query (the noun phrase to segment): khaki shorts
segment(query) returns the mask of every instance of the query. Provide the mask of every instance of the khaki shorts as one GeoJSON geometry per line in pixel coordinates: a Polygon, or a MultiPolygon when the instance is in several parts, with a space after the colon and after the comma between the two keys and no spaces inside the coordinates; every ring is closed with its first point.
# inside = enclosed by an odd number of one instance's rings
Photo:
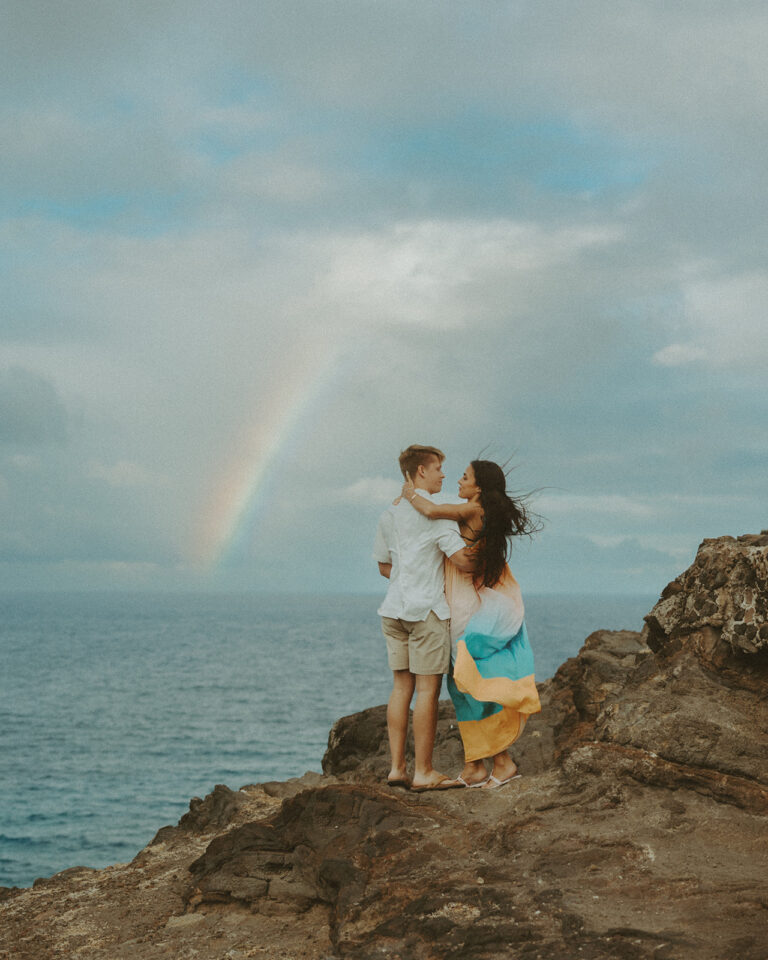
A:
{"type": "Polygon", "coordinates": [[[410,621],[382,617],[382,631],[386,639],[389,667],[393,670],[409,670],[412,674],[425,675],[447,674],[450,664],[451,648],[449,620],[440,620],[433,610],[424,621],[410,621]]]}

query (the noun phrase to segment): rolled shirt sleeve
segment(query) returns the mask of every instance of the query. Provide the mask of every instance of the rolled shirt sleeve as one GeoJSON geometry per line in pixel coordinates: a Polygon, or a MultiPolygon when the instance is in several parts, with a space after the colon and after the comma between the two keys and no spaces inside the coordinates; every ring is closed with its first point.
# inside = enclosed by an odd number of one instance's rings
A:
{"type": "Polygon", "coordinates": [[[388,526],[391,526],[391,519],[386,512],[380,519],[377,527],[373,551],[373,558],[376,562],[383,563],[388,563],[392,560],[387,533],[388,526]]]}
{"type": "Polygon", "coordinates": [[[445,555],[449,557],[465,547],[465,543],[459,532],[459,528],[455,521],[449,520],[437,520],[432,522],[436,525],[440,525],[436,541],[440,549],[445,555]]]}

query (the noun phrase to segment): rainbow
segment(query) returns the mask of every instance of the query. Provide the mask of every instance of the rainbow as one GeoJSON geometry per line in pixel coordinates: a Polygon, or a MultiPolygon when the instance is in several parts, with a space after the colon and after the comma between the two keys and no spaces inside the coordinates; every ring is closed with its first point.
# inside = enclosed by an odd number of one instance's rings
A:
{"type": "Polygon", "coordinates": [[[207,505],[201,512],[201,519],[193,547],[193,560],[204,566],[212,568],[222,564],[233,551],[253,531],[265,505],[264,489],[269,470],[289,442],[307,412],[315,406],[321,392],[332,379],[337,359],[335,353],[326,348],[292,352],[288,363],[266,384],[247,426],[241,433],[236,454],[223,472],[207,505]]]}

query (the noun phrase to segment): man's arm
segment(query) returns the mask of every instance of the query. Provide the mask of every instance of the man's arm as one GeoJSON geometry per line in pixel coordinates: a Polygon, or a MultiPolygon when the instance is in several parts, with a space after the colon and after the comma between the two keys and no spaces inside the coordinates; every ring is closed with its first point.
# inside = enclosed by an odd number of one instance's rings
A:
{"type": "Polygon", "coordinates": [[[466,573],[473,573],[475,570],[475,561],[465,547],[451,555],[447,558],[460,570],[466,573]]]}
{"type": "Polygon", "coordinates": [[[389,579],[391,575],[392,562],[391,561],[391,553],[388,544],[387,531],[391,523],[391,519],[386,512],[380,519],[377,528],[373,553],[373,559],[377,561],[381,576],[389,579]]]}

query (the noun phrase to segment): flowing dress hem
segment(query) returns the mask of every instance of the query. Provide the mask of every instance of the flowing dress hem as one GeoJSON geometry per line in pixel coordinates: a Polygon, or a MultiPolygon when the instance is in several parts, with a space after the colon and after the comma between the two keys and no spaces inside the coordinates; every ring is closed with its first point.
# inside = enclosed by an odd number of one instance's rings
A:
{"type": "Polygon", "coordinates": [[[469,762],[489,758],[501,753],[517,741],[523,733],[528,717],[505,707],[501,712],[479,721],[460,721],[458,725],[464,748],[465,761],[469,762]]]}

